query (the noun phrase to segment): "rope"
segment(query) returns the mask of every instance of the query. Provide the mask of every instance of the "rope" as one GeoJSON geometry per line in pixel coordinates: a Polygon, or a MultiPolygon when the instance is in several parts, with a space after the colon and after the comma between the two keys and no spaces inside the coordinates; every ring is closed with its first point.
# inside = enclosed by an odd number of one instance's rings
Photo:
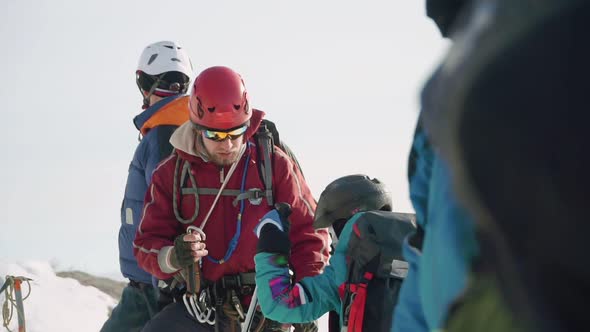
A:
{"type": "Polygon", "coordinates": [[[18,319],[19,328],[18,330],[23,332],[25,331],[24,312],[23,301],[27,299],[31,293],[30,279],[22,276],[16,277],[7,275],[4,285],[0,288],[0,292],[5,291],[5,300],[2,307],[3,325],[9,332],[13,331],[8,327],[13,317],[14,312],[16,308],[18,319]],[[24,280],[27,284],[28,290],[26,297],[21,297],[21,284],[24,280]]]}
{"type": "MultiPolygon", "coordinates": [[[[219,198],[222,192],[229,181],[230,177],[232,176],[246,149],[246,144],[244,144],[241,148],[240,152],[237,159],[232,165],[224,181],[221,186],[217,195],[206,216],[199,227],[202,231],[204,228],[213,210],[216,205],[219,198]]],[[[246,162],[246,167],[248,166],[246,162]]]]}
{"type": "MultiPolygon", "coordinates": [[[[230,241],[227,251],[223,258],[218,260],[213,258],[209,255],[205,257],[210,261],[217,264],[222,264],[229,260],[238,244],[239,239],[241,234],[242,216],[244,211],[245,206],[245,202],[243,199],[240,203],[240,211],[236,223],[236,231],[234,235],[230,241]]],[[[251,155],[248,154],[245,164],[245,168],[242,177],[241,189],[239,190],[243,193],[245,189],[246,178],[250,159],[251,155]]],[[[231,169],[228,177],[233,173],[231,169]]]]}
{"type": "Polygon", "coordinates": [[[181,215],[179,204],[180,197],[178,197],[178,185],[182,186],[184,183],[179,183],[178,176],[178,172],[180,164],[182,158],[178,154],[176,162],[173,180],[173,209],[176,219],[180,222],[184,224],[192,224],[196,219],[198,215],[199,211],[199,197],[198,192],[196,189],[197,185],[196,180],[194,176],[190,170],[190,163],[185,160],[182,166],[182,171],[180,179],[180,182],[184,182],[184,181],[188,173],[191,184],[191,188],[194,190],[191,192],[195,197],[195,210],[192,216],[188,219],[184,219],[181,215]]]}

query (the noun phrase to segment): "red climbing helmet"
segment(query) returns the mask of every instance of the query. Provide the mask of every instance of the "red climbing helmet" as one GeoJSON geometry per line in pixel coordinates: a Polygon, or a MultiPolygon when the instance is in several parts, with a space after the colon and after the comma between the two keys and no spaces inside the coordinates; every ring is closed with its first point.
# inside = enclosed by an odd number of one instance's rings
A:
{"type": "Polygon", "coordinates": [[[190,120],[196,125],[210,129],[227,130],[241,126],[248,122],[252,114],[249,104],[247,94],[244,83],[240,75],[228,67],[216,66],[203,70],[195,80],[190,97],[189,107],[190,109],[190,120]]]}

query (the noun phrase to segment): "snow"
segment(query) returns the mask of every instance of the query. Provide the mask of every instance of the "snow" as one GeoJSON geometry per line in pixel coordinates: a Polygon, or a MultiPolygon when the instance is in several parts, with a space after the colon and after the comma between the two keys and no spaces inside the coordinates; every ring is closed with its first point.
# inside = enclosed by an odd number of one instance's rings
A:
{"type": "MultiPolygon", "coordinates": [[[[28,261],[16,263],[10,263],[0,260],[0,286],[4,283],[6,275],[27,277],[32,279],[31,284],[31,294],[24,302],[24,307],[26,322],[26,327],[28,332],[74,331],[79,332],[98,332],[106,320],[110,311],[118,303],[115,299],[93,287],[82,285],[74,279],[58,277],[49,262],[37,261],[28,261]]],[[[327,331],[327,314],[319,320],[320,331],[327,331]]],[[[17,330],[16,310],[9,327],[13,331],[17,330]]],[[[23,297],[28,293],[28,287],[25,282],[23,286],[23,297]]],[[[4,304],[5,298],[4,291],[0,296],[0,302],[4,304]]]]}
{"type": "MultiPolygon", "coordinates": [[[[24,307],[27,332],[33,332],[60,331],[95,332],[100,330],[110,311],[117,304],[113,298],[93,287],[82,285],[74,279],[57,277],[49,262],[31,261],[19,263],[7,263],[0,260],[0,283],[4,284],[6,275],[27,277],[32,279],[31,284],[31,294],[24,302],[24,307]]],[[[16,311],[9,327],[12,331],[17,329],[16,311]]],[[[26,282],[23,286],[23,297],[29,291],[26,282]]],[[[3,304],[5,300],[5,293],[0,294],[0,300],[3,304]]]]}

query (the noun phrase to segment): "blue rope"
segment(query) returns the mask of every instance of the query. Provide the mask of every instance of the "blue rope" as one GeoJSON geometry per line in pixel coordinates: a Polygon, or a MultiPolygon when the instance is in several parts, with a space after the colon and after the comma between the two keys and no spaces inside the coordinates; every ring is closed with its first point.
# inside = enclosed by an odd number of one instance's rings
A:
{"type": "MultiPolygon", "coordinates": [[[[230,259],[238,244],[241,233],[242,219],[242,215],[244,211],[245,207],[245,200],[240,200],[240,211],[238,215],[237,222],[236,231],[229,243],[229,246],[224,257],[222,259],[218,260],[208,255],[206,258],[210,261],[216,264],[222,264],[230,259]]],[[[245,186],[248,167],[251,155],[248,150],[248,155],[246,160],[245,167],[242,178],[240,192],[243,193],[245,192],[245,186]]],[[[248,149],[250,149],[250,144],[248,141],[248,149]]]]}

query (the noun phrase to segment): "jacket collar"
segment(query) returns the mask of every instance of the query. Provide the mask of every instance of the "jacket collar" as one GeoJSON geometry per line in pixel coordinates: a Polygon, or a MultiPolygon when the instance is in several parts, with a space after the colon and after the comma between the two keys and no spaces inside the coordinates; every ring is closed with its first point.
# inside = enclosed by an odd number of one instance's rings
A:
{"type": "Polygon", "coordinates": [[[135,127],[144,135],[150,129],[159,125],[169,124],[170,125],[179,125],[185,122],[189,118],[188,103],[188,96],[184,95],[175,95],[163,99],[151,106],[141,113],[136,116],[133,120],[135,127]]]}

